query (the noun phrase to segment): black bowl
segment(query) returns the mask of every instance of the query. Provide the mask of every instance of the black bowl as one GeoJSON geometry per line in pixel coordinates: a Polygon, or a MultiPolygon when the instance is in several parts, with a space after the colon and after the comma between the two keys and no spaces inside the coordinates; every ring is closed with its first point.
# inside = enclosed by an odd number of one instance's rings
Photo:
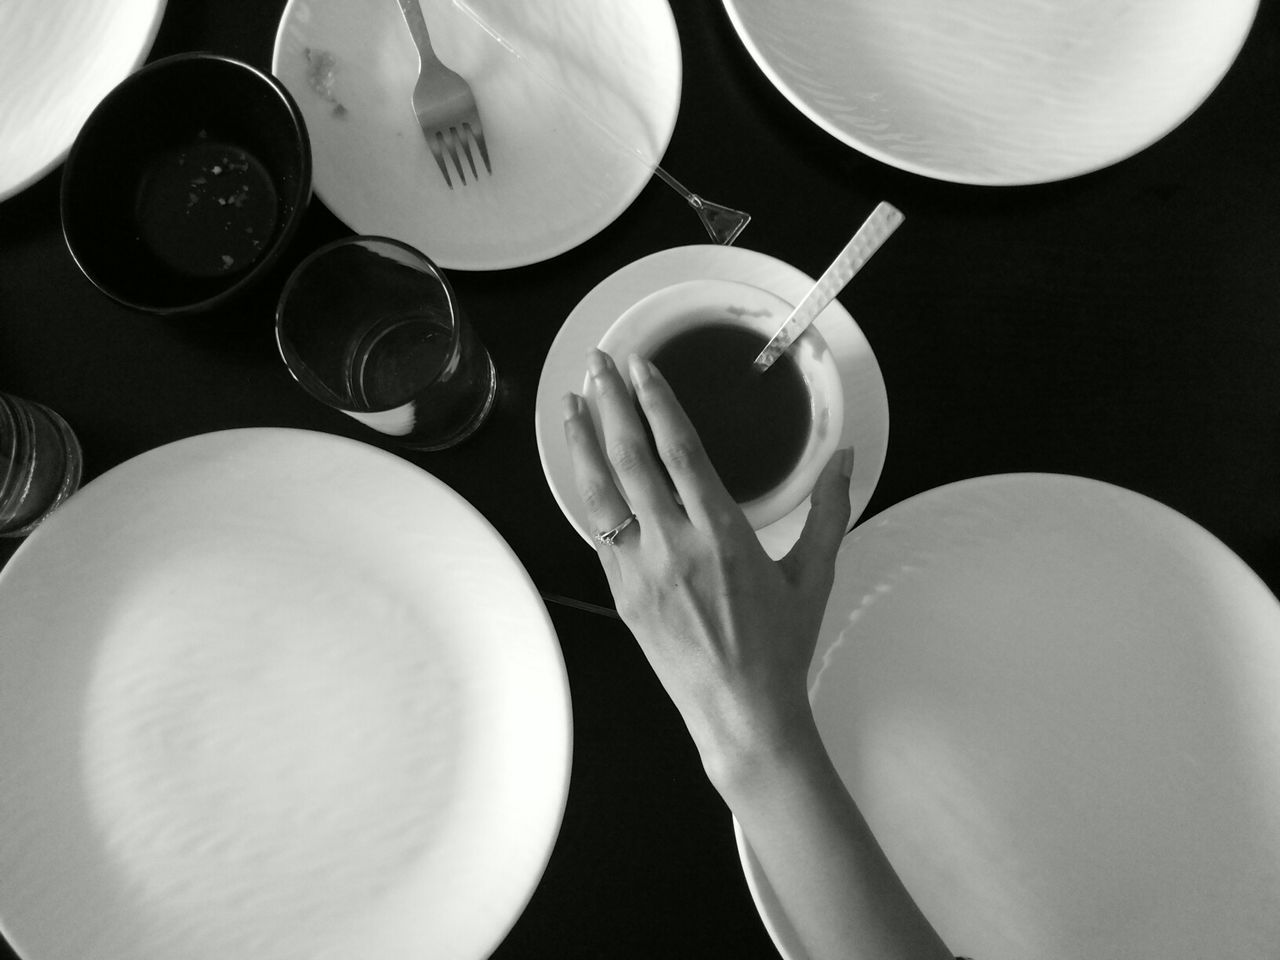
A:
{"type": "Polygon", "coordinates": [[[61,179],[61,214],[64,237],[76,264],[99,289],[128,307],[160,314],[207,311],[241,293],[269,271],[295,233],[311,196],[311,153],[303,117],[292,97],[277,79],[245,63],[212,53],[187,53],[150,63],[120,83],[89,116],[70,150],[61,179]]]}

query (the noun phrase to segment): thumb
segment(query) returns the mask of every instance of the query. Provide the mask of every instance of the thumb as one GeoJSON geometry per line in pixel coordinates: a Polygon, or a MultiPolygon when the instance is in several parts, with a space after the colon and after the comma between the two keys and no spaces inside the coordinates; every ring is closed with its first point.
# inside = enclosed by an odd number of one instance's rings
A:
{"type": "Polygon", "coordinates": [[[811,496],[811,507],[799,539],[783,561],[800,578],[813,577],[819,570],[827,577],[834,565],[836,555],[847,529],[851,513],[849,489],[854,462],[854,452],[851,447],[837,451],[827,463],[814,486],[811,496]]]}

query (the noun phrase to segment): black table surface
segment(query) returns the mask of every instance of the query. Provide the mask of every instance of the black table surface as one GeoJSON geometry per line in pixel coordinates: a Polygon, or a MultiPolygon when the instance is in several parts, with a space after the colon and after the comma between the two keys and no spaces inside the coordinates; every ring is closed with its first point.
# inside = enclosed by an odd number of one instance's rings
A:
{"type": "MultiPolygon", "coordinates": [[[[899,171],[855,152],[812,125],[771,86],[749,57],[718,2],[672,0],[685,58],[681,114],[663,165],[704,196],[753,213],[738,245],[768,253],[816,276],[879,199],[905,210],[908,222],[841,297],[870,340],[887,382],[892,432],[884,471],[864,518],[940,484],[986,474],[1033,471],[1075,474],[1111,482],[1162,501],[1210,530],[1280,592],[1280,10],[1266,0],[1242,53],[1220,86],[1186,122],[1142,153],[1096,173],[1048,185],[996,188],[948,184],[899,171]]],[[[728,813],[708,785],[678,718],[624,628],[610,617],[551,603],[571,682],[575,723],[574,767],[565,821],[545,877],[495,957],[775,956],[741,877],[728,813]]],[[[350,436],[393,450],[395,445],[308,398],[288,376],[273,343],[274,304],[285,275],[311,249],[351,232],[316,199],[285,258],[255,293],[205,318],[176,320],[134,313],[104,298],[77,270],[60,238],[57,171],[0,206],[0,389],[49,404],[69,420],[84,445],[86,480],[157,445],[208,431],[251,426],[299,427],[350,436]]],[[[502,384],[496,411],[478,435],[450,452],[401,454],[461,492],[510,543],[544,594],[610,605],[594,556],[565,520],[545,484],[534,438],[533,401],[546,352],[567,313],[596,283],[621,266],[660,249],[707,241],[699,223],[675,193],[654,179],[617,220],[585,244],[543,263],[498,272],[450,272],[457,294],[495,360],[502,384]]],[[[151,59],[197,48],[228,54],[267,69],[283,0],[170,0],[151,59]]],[[[0,564],[19,543],[0,539],[0,564]]]]}

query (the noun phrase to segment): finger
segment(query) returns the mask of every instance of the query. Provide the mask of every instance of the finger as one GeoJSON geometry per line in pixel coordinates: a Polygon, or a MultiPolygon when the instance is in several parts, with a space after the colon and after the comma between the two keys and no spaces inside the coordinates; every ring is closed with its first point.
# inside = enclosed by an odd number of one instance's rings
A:
{"type": "Polygon", "coordinates": [[[835,453],[825,466],[815,485],[810,498],[810,510],[799,539],[786,558],[786,563],[796,571],[800,577],[823,576],[828,579],[833,571],[836,555],[848,527],[851,513],[849,491],[854,462],[854,451],[849,447],[835,453]]]}
{"type": "Polygon", "coordinates": [[[597,349],[588,353],[588,369],[591,376],[591,387],[602,434],[604,454],[614,470],[623,495],[637,514],[646,521],[674,522],[682,517],[669,483],[653,452],[630,393],[611,358],[597,349]]]}
{"type": "MultiPolygon", "coordinates": [[[[572,465],[577,492],[584,505],[590,527],[594,531],[603,531],[613,528],[631,514],[631,509],[617,488],[607,461],[599,445],[593,424],[581,397],[571,393],[565,396],[563,410],[565,435],[572,465]]],[[[595,545],[607,572],[616,564],[615,547],[596,541],[595,545]]]]}
{"type": "Polygon", "coordinates": [[[665,379],[652,363],[634,355],[629,360],[629,371],[644,414],[652,431],[657,452],[693,524],[708,531],[734,526],[750,528],[741,509],[728,492],[712,464],[694,427],[665,379]]]}

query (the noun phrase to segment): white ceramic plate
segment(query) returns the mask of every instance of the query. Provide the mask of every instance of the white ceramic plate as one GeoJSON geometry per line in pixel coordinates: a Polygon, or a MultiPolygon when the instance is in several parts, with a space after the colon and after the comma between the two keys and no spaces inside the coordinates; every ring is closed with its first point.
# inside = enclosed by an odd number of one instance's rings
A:
{"type": "MultiPolygon", "coordinates": [[[[838,768],[897,871],[953,952],[986,960],[1208,957],[1272,960],[1280,933],[1280,604],[1251,570],[1207,531],[1156,501],[1097,481],[1056,475],[1005,475],[964,481],[918,495],[866,521],[846,539],[809,680],[819,728],[838,768]]],[[[779,948],[789,960],[807,957],[739,833],[740,850],[756,902],[779,948]]]]}
{"type": "MultiPolygon", "coordinates": [[[[595,345],[620,314],[641,298],[672,284],[703,278],[736,280],[767,289],[795,304],[813,286],[814,280],[792,266],[763,253],[737,247],[695,245],[659,251],[621,268],[594,287],[571,312],[550,348],[540,378],[535,407],[535,422],[539,453],[548,484],[566,517],[589,544],[593,534],[576,491],[563,433],[562,397],[568,391],[581,392],[587,350],[595,345]]],[[[855,446],[856,462],[850,492],[852,519],[856,519],[872,496],[883,466],[888,443],[889,415],[884,380],[871,347],[852,317],[837,300],[832,302],[815,321],[840,370],[845,401],[844,427],[839,446],[855,446]]],[[[810,506],[807,500],[791,514],[756,532],[769,555],[781,558],[797,540],[810,506]]]]}
{"type": "Polygon", "coordinates": [[[417,74],[417,55],[397,4],[388,0],[289,0],[277,34],[272,69],[299,102],[312,140],[315,192],[336,215],[358,233],[390,236],[415,246],[444,268],[501,269],[545,260],[594,236],[628,206],[650,177],[651,167],[629,150],[658,163],[671,137],[680,99],[681,63],[678,35],[667,0],[468,0],[522,55],[512,55],[448,0],[421,0],[437,56],[469,81],[477,100],[494,171],[465,186],[447,187],[418,127],[410,102],[417,74]],[[606,121],[608,136],[578,105],[606,121]]]}
{"type": "Polygon", "coordinates": [[[71,0],[3,0],[0,9],[0,202],[43,177],[64,159],[83,123],[102,98],[145,60],[151,48],[165,8],[165,0],[109,0],[88,4],[71,0]]]}
{"type": "Polygon", "coordinates": [[[16,553],[0,578],[0,925],[24,958],[92,957],[96,960],[184,960],[366,957],[475,959],[488,956],[524,907],[547,861],[564,810],[570,761],[570,706],[563,660],[544,607],[515,556],[479,514],[444,484],[391,454],[342,438],[300,431],[259,428],[204,435],[161,447],[107,472],[70,499],[16,553]]]}
{"type": "Polygon", "coordinates": [[[1132,155],[1175,128],[1208,96],[1233,62],[1251,26],[1259,0],[967,0],[961,4],[925,0],[815,0],[801,5],[785,0],[723,0],[744,45],[775,86],[808,117],[836,138],[888,164],[940,179],[978,184],[1017,184],[1056,180],[1088,172],[1132,155]]]}

